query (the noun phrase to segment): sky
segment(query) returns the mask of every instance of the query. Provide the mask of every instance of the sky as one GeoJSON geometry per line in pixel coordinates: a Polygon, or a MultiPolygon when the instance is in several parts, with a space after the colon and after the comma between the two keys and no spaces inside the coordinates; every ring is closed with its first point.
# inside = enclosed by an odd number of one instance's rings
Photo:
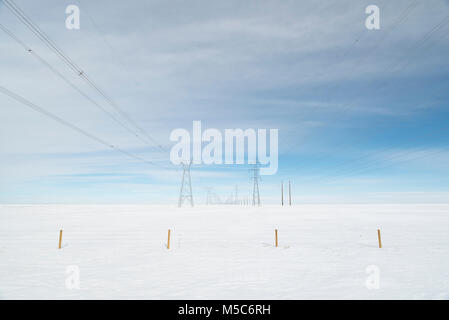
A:
{"type": "MultiPolygon", "coordinates": [[[[262,177],[260,183],[262,205],[280,203],[280,182],[292,181],[293,203],[434,203],[449,202],[449,147],[447,134],[449,114],[449,0],[416,1],[412,0],[382,1],[341,0],[337,1],[208,1],[204,0],[178,1],[107,1],[13,0],[16,5],[119,106],[121,110],[161,146],[142,141],[107,115],[111,114],[123,124],[127,121],[50,50],[0,0],[0,23],[109,113],[104,113],[57,76],[0,29],[0,85],[103,140],[152,163],[137,160],[90,139],[21,104],[0,92],[0,204],[177,204],[183,169],[169,163],[169,151],[175,143],[168,138],[177,127],[192,131],[192,121],[201,120],[203,128],[279,129],[279,167],[276,174],[262,177]],[[380,8],[380,30],[367,30],[365,8],[373,3],[380,8]],[[77,5],[80,9],[80,30],[68,30],[65,25],[67,5],[77,5]]],[[[198,165],[191,168],[193,195],[196,204],[204,204],[208,190],[224,201],[234,193],[237,185],[240,200],[251,196],[252,184],[248,165],[198,165]]]]}

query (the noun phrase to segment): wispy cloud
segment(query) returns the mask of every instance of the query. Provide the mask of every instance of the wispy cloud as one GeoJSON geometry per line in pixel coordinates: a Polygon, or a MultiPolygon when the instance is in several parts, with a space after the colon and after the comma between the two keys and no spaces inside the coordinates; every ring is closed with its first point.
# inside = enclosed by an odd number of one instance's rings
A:
{"type": "MultiPolygon", "coordinates": [[[[396,29],[390,30],[410,1],[381,1],[381,30],[370,32],[364,26],[366,3],[353,0],[325,2],[308,1],[284,2],[262,1],[188,1],[154,2],[133,0],[128,2],[74,1],[81,9],[81,30],[69,31],[64,26],[66,4],[55,0],[35,2],[15,1],[127,114],[166,148],[170,148],[169,133],[176,128],[191,128],[192,120],[201,120],[206,127],[223,128],[279,128],[281,149],[286,172],[299,172],[306,156],[320,150],[333,151],[339,138],[346,148],[358,148],[361,153],[367,150],[383,150],[369,159],[384,164],[401,160],[418,167],[438,166],[444,173],[445,152],[432,156],[435,146],[430,140],[419,149],[394,150],[388,138],[380,138],[371,132],[386,130],[392,135],[406,135],[412,122],[418,131],[423,127],[418,120],[435,115],[436,120],[448,118],[443,109],[424,109],[428,101],[436,102],[436,106],[447,106],[442,85],[448,78],[446,26],[430,37],[422,47],[415,47],[416,42],[449,12],[448,1],[432,0],[428,4],[420,3],[396,29]],[[357,137],[365,138],[366,146],[357,145],[351,141],[357,137]]],[[[11,183],[26,191],[42,181],[88,183],[93,195],[101,192],[101,184],[138,185],[142,182],[178,185],[179,169],[170,170],[146,166],[91,141],[1,95],[0,100],[0,173],[2,190],[8,191],[11,183]]],[[[69,87],[4,34],[0,32],[0,83],[46,109],[115,145],[163,165],[168,164],[168,155],[134,137],[69,87]]],[[[0,3],[0,21],[56,68],[115,116],[121,116],[75,75],[0,3]]],[[[194,177],[203,188],[215,179],[232,186],[234,181],[243,184],[249,182],[247,170],[198,169],[194,177]]],[[[341,147],[340,156],[344,157],[346,151],[341,147]]],[[[320,163],[311,166],[320,171],[320,163]]],[[[273,178],[269,183],[278,184],[273,178]]]]}

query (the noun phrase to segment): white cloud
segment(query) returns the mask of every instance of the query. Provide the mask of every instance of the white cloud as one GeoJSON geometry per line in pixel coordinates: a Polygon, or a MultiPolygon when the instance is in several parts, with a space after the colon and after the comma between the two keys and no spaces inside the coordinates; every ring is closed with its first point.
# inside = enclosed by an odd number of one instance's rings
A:
{"type": "MultiPolygon", "coordinates": [[[[355,38],[364,32],[364,3],[354,0],[329,2],[303,1],[224,1],[171,1],[170,6],[167,2],[133,1],[122,2],[98,1],[75,1],[81,7],[81,28],[79,32],[64,29],[65,3],[54,0],[37,1],[15,1],[19,6],[141,126],[165,146],[169,146],[168,137],[171,130],[178,127],[190,128],[192,120],[202,120],[209,127],[224,128],[229,127],[280,128],[281,148],[293,142],[304,140],[309,133],[334,125],[336,116],[344,112],[358,116],[362,114],[401,116],[408,113],[409,109],[392,108],[389,104],[367,102],[362,89],[338,92],[349,83],[356,85],[375,80],[391,80],[392,76],[386,68],[393,61],[400,61],[410,46],[448,12],[447,2],[434,0],[431,5],[420,4],[396,31],[391,32],[374,54],[370,51],[386,34],[389,27],[410,1],[381,1],[381,32],[364,34],[360,42],[353,46],[355,38]]],[[[0,95],[0,144],[2,181],[24,181],[34,178],[102,172],[145,172],[157,179],[174,179],[174,173],[151,168],[147,171],[100,145],[0,95]],[[61,160],[60,154],[68,154],[68,159],[61,160]],[[70,158],[75,152],[85,155],[70,158]],[[95,152],[105,152],[100,158],[95,152]]],[[[4,34],[0,32],[0,84],[111,143],[151,159],[161,159],[161,155],[132,136],[72,90],[4,34]]],[[[0,21],[112,113],[117,114],[76,76],[67,71],[65,66],[0,3],[0,21]]],[[[446,70],[447,41],[435,35],[430,40],[430,51],[417,51],[405,71],[408,78],[426,76],[446,70]],[[438,51],[442,54],[427,54],[438,51]]],[[[223,178],[223,172],[200,173],[206,177],[223,178]]],[[[354,123],[337,124],[350,126],[354,123]]]]}

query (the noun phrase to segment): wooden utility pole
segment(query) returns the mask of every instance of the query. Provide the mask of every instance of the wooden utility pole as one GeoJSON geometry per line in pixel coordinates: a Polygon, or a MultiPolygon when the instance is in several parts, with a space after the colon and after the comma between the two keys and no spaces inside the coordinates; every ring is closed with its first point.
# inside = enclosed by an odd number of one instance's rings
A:
{"type": "Polygon", "coordinates": [[[168,229],[168,238],[167,245],[167,249],[170,249],[170,229],[168,229]]]}
{"type": "Polygon", "coordinates": [[[63,231],[61,228],[59,235],[59,244],[58,248],[61,249],[62,247],[62,237],[63,231]]]}
{"type": "Polygon", "coordinates": [[[376,230],[378,231],[378,238],[379,248],[382,248],[381,234],[380,229],[376,230]]]}

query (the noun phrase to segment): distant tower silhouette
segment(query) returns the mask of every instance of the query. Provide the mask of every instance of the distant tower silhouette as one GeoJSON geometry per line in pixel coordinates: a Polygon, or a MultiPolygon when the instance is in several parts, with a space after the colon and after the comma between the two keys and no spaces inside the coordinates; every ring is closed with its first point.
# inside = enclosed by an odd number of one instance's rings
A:
{"type": "Polygon", "coordinates": [[[205,187],[205,188],[207,192],[206,201],[206,205],[211,205],[213,203],[212,198],[212,187],[205,187]]]}
{"type": "Polygon", "coordinates": [[[182,206],[185,199],[189,199],[192,207],[194,206],[193,201],[190,170],[191,165],[192,161],[188,161],[190,162],[187,164],[183,163],[183,171],[182,182],[181,186],[179,199],[178,203],[178,207],[182,206]]]}
{"type": "Polygon", "coordinates": [[[292,204],[292,202],[291,199],[292,201],[291,196],[291,184],[289,179],[289,204],[291,207],[292,204]]]}
{"type": "Polygon", "coordinates": [[[257,163],[256,163],[252,169],[249,169],[249,171],[253,171],[253,177],[252,175],[253,185],[253,191],[252,206],[260,206],[260,200],[259,183],[258,183],[260,179],[259,171],[259,167],[257,163]]]}
{"type": "Polygon", "coordinates": [[[281,204],[283,207],[284,203],[284,194],[283,181],[281,181],[281,204]]]}
{"type": "Polygon", "coordinates": [[[238,185],[235,185],[235,189],[234,202],[235,205],[239,204],[238,193],[238,185]]]}

